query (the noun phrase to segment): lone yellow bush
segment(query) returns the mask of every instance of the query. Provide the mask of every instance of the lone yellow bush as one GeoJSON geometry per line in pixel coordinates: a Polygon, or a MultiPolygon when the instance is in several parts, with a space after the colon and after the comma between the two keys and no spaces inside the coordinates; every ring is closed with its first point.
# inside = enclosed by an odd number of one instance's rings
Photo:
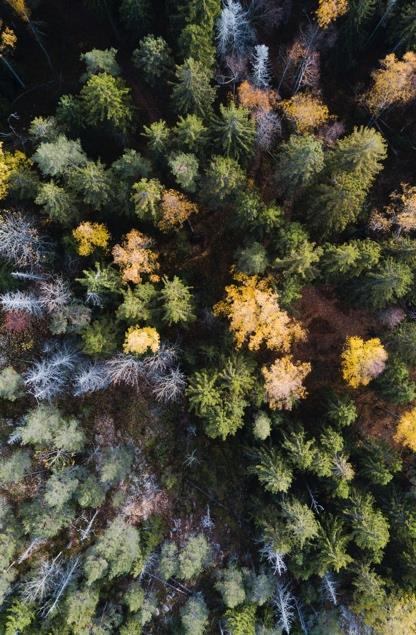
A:
{"type": "Polygon", "coordinates": [[[150,351],[155,352],[160,348],[160,338],[156,329],[152,327],[146,327],[132,326],[127,330],[123,349],[125,353],[139,354],[143,354],[150,351]]]}
{"type": "Polygon", "coordinates": [[[82,256],[88,256],[97,248],[107,248],[110,237],[109,232],[104,224],[98,223],[92,223],[87,221],[80,224],[73,232],[74,237],[78,243],[78,253],[82,256]]]}
{"type": "Polygon", "coordinates": [[[346,344],[342,356],[342,371],[343,377],[350,387],[355,388],[368,385],[370,381],[383,372],[388,355],[383,346],[379,338],[364,340],[359,337],[355,336],[347,338],[346,344]]]}

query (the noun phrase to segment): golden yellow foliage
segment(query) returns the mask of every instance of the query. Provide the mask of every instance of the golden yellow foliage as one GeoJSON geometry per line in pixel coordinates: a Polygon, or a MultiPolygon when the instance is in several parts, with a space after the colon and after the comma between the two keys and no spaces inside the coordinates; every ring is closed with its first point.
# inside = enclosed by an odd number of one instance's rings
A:
{"type": "Polygon", "coordinates": [[[270,112],[276,105],[278,100],[278,96],[277,92],[269,89],[261,89],[254,86],[245,79],[238,88],[238,95],[239,103],[244,107],[252,111],[255,110],[260,110],[264,112],[270,112]]]}
{"type": "Polygon", "coordinates": [[[152,249],[154,243],[152,239],[133,228],[126,236],[122,245],[115,245],[112,251],[113,257],[116,264],[120,265],[123,270],[123,280],[139,284],[142,280],[142,274],[152,274],[159,268],[158,256],[152,249]]]}
{"type": "Polygon", "coordinates": [[[97,248],[107,248],[110,237],[110,233],[104,224],[98,223],[92,223],[87,221],[80,224],[77,228],[73,230],[73,235],[78,243],[78,253],[82,256],[89,256],[97,248]]]}
{"type": "Polygon", "coordinates": [[[148,352],[156,352],[160,346],[160,338],[156,329],[152,327],[147,327],[131,326],[126,333],[123,349],[125,353],[140,354],[148,352]]]}
{"type": "Polygon", "coordinates": [[[307,394],[303,384],[304,379],[312,369],[310,363],[293,362],[292,356],[285,356],[275,361],[270,367],[263,367],[262,372],[265,382],[266,395],[270,409],[282,409],[291,410],[295,401],[304,398],[307,394]]]}
{"type": "Polygon", "coordinates": [[[306,339],[306,334],[301,324],[289,316],[287,312],[279,308],[278,302],[279,298],[277,293],[271,288],[267,280],[261,280],[256,276],[248,276],[239,272],[235,277],[236,283],[225,288],[226,298],[214,306],[214,315],[225,315],[230,320],[230,329],[233,333],[238,347],[241,347],[247,339],[249,350],[258,350],[262,344],[271,350],[286,352],[290,350],[292,342],[306,339]]]}
{"type": "Polygon", "coordinates": [[[397,428],[396,433],[394,437],[396,441],[402,445],[407,447],[416,452],[416,406],[410,410],[403,413],[399,421],[397,428]]]}
{"type": "Polygon", "coordinates": [[[10,169],[7,160],[6,155],[3,150],[3,144],[4,143],[0,142],[0,199],[6,198],[8,191],[8,183],[10,176],[10,169]]]}
{"type": "Polygon", "coordinates": [[[319,6],[316,12],[317,18],[318,23],[320,27],[325,28],[335,20],[346,13],[348,9],[348,0],[319,0],[319,6]]]}
{"type": "Polygon", "coordinates": [[[27,22],[30,18],[30,11],[26,4],[25,0],[6,0],[7,3],[14,9],[21,19],[27,22]]]}
{"type": "Polygon", "coordinates": [[[17,41],[17,36],[13,30],[6,26],[1,32],[0,37],[0,53],[11,51],[15,48],[17,41]]]}
{"type": "Polygon", "coordinates": [[[394,53],[388,54],[380,63],[381,68],[372,73],[373,85],[371,89],[364,95],[363,102],[374,116],[379,116],[383,110],[394,105],[405,104],[416,98],[416,53],[409,51],[404,54],[402,60],[398,59],[394,53]]]}
{"type": "Polygon", "coordinates": [[[163,231],[168,231],[173,228],[182,226],[187,219],[194,213],[198,211],[197,205],[189,200],[185,195],[173,189],[169,189],[164,191],[161,202],[161,208],[162,216],[158,224],[159,229],[163,231]]]}
{"type": "Polygon", "coordinates": [[[368,385],[370,381],[383,372],[388,355],[383,346],[379,338],[373,338],[368,340],[364,340],[357,336],[347,338],[344,350],[342,354],[342,371],[343,377],[350,387],[355,388],[368,385]]]}
{"type": "Polygon", "coordinates": [[[327,122],[330,116],[327,106],[323,103],[321,99],[309,93],[298,93],[288,100],[281,102],[281,106],[285,115],[295,126],[299,133],[304,133],[313,129],[327,122]]]}

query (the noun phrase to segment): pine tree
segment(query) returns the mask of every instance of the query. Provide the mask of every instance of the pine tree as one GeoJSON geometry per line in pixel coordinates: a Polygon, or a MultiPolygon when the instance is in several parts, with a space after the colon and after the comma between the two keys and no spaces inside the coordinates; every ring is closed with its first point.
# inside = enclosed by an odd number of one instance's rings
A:
{"type": "Polygon", "coordinates": [[[364,494],[357,492],[350,497],[350,508],[345,512],[351,523],[352,531],[351,535],[353,540],[360,548],[364,550],[369,558],[374,562],[380,562],[383,556],[384,549],[389,539],[389,525],[382,512],[374,508],[374,500],[371,494],[364,494]]]}
{"type": "Polygon", "coordinates": [[[119,76],[121,73],[121,68],[116,60],[117,50],[113,48],[103,50],[99,49],[93,49],[85,53],[81,54],[80,58],[86,67],[86,72],[82,79],[84,81],[88,79],[93,75],[101,73],[106,73],[115,77],[119,76]]]}
{"type": "Polygon", "coordinates": [[[175,109],[178,114],[185,114],[190,113],[205,117],[210,114],[216,94],[216,89],[211,86],[211,78],[209,70],[201,63],[189,57],[181,66],[176,66],[176,81],[173,88],[172,97],[175,109]]]}
{"type": "Polygon", "coordinates": [[[249,466],[248,471],[251,474],[256,475],[265,490],[274,494],[281,492],[287,492],[291,485],[293,477],[291,469],[276,448],[272,447],[270,448],[261,448],[255,453],[254,458],[257,464],[249,466]]]}
{"type": "Polygon", "coordinates": [[[220,116],[214,118],[212,127],[214,140],[217,146],[222,148],[226,156],[230,156],[235,159],[244,159],[252,154],[255,135],[255,124],[248,110],[237,106],[233,102],[227,107],[222,104],[220,106],[220,116]]]}
{"type": "Polygon", "coordinates": [[[318,553],[317,557],[318,569],[320,575],[324,575],[329,571],[333,571],[337,572],[346,567],[352,562],[352,558],[347,552],[347,548],[351,538],[345,529],[339,517],[328,515],[321,521],[317,538],[317,549],[318,553]]]}
{"type": "Polygon", "coordinates": [[[395,300],[404,297],[410,288],[413,280],[412,271],[408,265],[398,262],[392,258],[386,258],[379,266],[376,270],[365,275],[357,280],[354,286],[353,293],[359,302],[374,309],[379,309],[383,308],[395,300]]]}
{"type": "Polygon", "coordinates": [[[234,565],[229,564],[226,568],[219,571],[218,580],[215,584],[215,589],[219,592],[226,607],[232,609],[244,602],[246,598],[246,594],[244,588],[244,581],[242,571],[234,565]]]}
{"type": "Polygon", "coordinates": [[[107,123],[116,129],[125,132],[131,128],[133,117],[133,105],[130,90],[122,79],[105,73],[91,76],[84,85],[81,90],[80,96],[85,120],[88,125],[95,126],[107,123]]]}
{"type": "Polygon", "coordinates": [[[202,595],[196,594],[187,600],[186,604],[180,610],[182,626],[186,635],[203,635],[208,625],[208,621],[209,611],[202,595]]]}
{"type": "Polygon", "coordinates": [[[75,141],[66,138],[65,135],[59,135],[53,142],[44,142],[39,145],[33,157],[34,162],[36,163],[44,176],[64,176],[70,169],[87,164],[87,158],[81,147],[79,140],[75,141]]]}
{"type": "Polygon", "coordinates": [[[72,193],[67,191],[63,187],[52,181],[40,184],[37,195],[35,199],[35,204],[42,206],[44,211],[51,219],[64,224],[68,224],[74,220],[78,214],[75,198],[72,193]]]}
{"type": "Polygon", "coordinates": [[[86,165],[71,170],[68,176],[68,181],[69,187],[73,189],[80,197],[84,204],[89,207],[96,210],[100,210],[110,202],[112,184],[109,178],[109,175],[100,161],[96,162],[89,161],[86,165]]]}
{"type": "Polygon", "coordinates": [[[280,145],[277,159],[276,172],[276,178],[286,195],[290,197],[294,197],[300,193],[302,189],[311,184],[318,174],[322,171],[324,163],[324,156],[322,146],[322,142],[311,135],[294,135],[292,134],[287,142],[280,145]]]}
{"type": "Polygon", "coordinates": [[[193,300],[190,288],[183,283],[179,277],[175,276],[170,282],[166,277],[163,281],[163,287],[160,293],[162,300],[164,314],[162,319],[170,325],[180,323],[187,324],[195,319],[193,300]]]}
{"type": "Polygon", "coordinates": [[[147,83],[152,86],[157,87],[160,82],[166,80],[173,68],[173,60],[170,48],[164,39],[160,36],[151,35],[146,36],[140,40],[138,48],[133,51],[132,58],[133,64],[142,72],[147,83]]]}

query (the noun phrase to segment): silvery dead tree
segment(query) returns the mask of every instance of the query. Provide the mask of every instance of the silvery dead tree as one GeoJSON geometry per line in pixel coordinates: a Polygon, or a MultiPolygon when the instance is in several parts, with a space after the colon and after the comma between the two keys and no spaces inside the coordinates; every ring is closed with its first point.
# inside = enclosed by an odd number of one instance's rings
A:
{"type": "Polygon", "coordinates": [[[110,385],[110,381],[106,366],[101,362],[89,364],[81,368],[76,374],[73,380],[74,388],[73,392],[74,396],[81,396],[105,389],[110,385]]]}
{"type": "Polygon", "coordinates": [[[60,276],[53,279],[40,282],[38,286],[40,303],[49,314],[61,309],[69,303],[71,299],[71,293],[67,284],[60,276]]]}
{"type": "Polygon", "coordinates": [[[179,353],[179,350],[177,346],[173,344],[162,344],[158,350],[154,355],[150,355],[144,358],[143,363],[145,371],[150,378],[158,377],[171,368],[176,361],[179,353]]]}
{"type": "Polygon", "coordinates": [[[295,598],[294,597],[294,601],[298,618],[299,623],[301,627],[301,629],[304,634],[304,635],[308,635],[309,631],[308,626],[307,628],[305,617],[303,611],[303,607],[300,601],[295,598]]]}
{"type": "Polygon", "coordinates": [[[272,111],[267,112],[263,111],[256,116],[256,132],[255,143],[258,148],[263,151],[270,151],[275,144],[276,138],[281,135],[282,127],[281,120],[278,114],[272,111]]]}
{"type": "Polygon", "coordinates": [[[16,291],[14,292],[8,292],[0,295],[0,302],[1,306],[4,311],[23,312],[38,317],[42,314],[42,305],[38,297],[34,294],[30,292],[16,291]]]}
{"type": "Polygon", "coordinates": [[[127,355],[121,354],[107,361],[105,365],[107,374],[108,381],[113,385],[125,384],[134,388],[137,390],[144,381],[144,368],[142,360],[137,358],[132,355],[127,355]]]}
{"type": "Polygon", "coordinates": [[[46,544],[48,542],[44,539],[38,538],[34,538],[18,559],[17,563],[20,564],[32,556],[32,554],[36,551],[42,546],[46,544]]]}
{"type": "Polygon", "coordinates": [[[177,402],[183,395],[186,384],[185,376],[178,366],[177,368],[171,369],[164,375],[158,375],[154,380],[152,391],[157,400],[166,403],[170,403],[177,402]]]}
{"type": "Polygon", "coordinates": [[[252,60],[252,71],[251,78],[254,85],[261,89],[267,89],[270,85],[270,73],[269,52],[269,48],[265,45],[255,45],[252,60]]]}
{"type": "Polygon", "coordinates": [[[337,606],[337,589],[336,582],[333,575],[331,573],[327,573],[322,579],[322,584],[325,594],[328,599],[333,605],[337,606]]]}
{"type": "Polygon", "coordinates": [[[285,633],[289,634],[291,629],[295,614],[294,612],[295,608],[295,603],[293,594],[288,583],[284,584],[279,582],[276,588],[276,592],[273,599],[273,605],[276,611],[279,626],[285,633]]]}
{"type": "Polygon", "coordinates": [[[267,562],[271,569],[274,574],[280,576],[287,571],[287,568],[284,559],[283,554],[279,553],[270,543],[266,542],[260,550],[260,556],[267,562]]]}
{"type": "Polygon", "coordinates": [[[348,608],[345,605],[340,606],[341,620],[341,624],[343,631],[346,635],[373,635],[374,633],[373,629],[365,625],[359,617],[355,614],[348,608]]]}
{"type": "Polygon", "coordinates": [[[210,531],[211,530],[215,527],[215,524],[211,516],[211,514],[209,505],[208,504],[207,509],[205,514],[202,518],[201,521],[201,527],[206,530],[210,531]]]}
{"type": "Polygon", "coordinates": [[[4,212],[0,224],[0,256],[7,261],[12,263],[19,267],[28,268],[39,266],[44,260],[48,252],[48,246],[45,240],[41,238],[37,229],[30,219],[29,219],[20,212],[4,212]]]}
{"type": "Polygon", "coordinates": [[[62,572],[62,568],[59,560],[62,554],[60,552],[52,561],[46,560],[41,563],[36,569],[31,571],[27,579],[20,585],[20,594],[24,602],[28,604],[43,603],[52,593],[57,581],[60,577],[62,572]]]}
{"type": "Polygon", "coordinates": [[[248,14],[239,1],[233,0],[226,0],[217,23],[217,41],[219,54],[224,58],[228,55],[235,55],[239,57],[244,57],[248,52],[254,41],[254,30],[250,23],[248,14]]]}
{"type": "Polygon", "coordinates": [[[35,363],[26,373],[24,377],[25,383],[32,395],[39,400],[50,400],[62,392],[69,380],[70,376],[76,365],[78,357],[72,350],[66,347],[62,347],[49,356],[35,363]]]}

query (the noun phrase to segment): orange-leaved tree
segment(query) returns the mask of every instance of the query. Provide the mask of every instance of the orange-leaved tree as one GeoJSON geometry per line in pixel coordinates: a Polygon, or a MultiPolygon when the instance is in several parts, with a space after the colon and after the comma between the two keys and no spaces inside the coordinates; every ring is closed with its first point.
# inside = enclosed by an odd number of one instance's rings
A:
{"type": "Polygon", "coordinates": [[[282,101],[280,105],[285,115],[293,124],[299,133],[304,133],[313,129],[325,123],[329,120],[330,114],[327,106],[323,103],[321,99],[311,93],[306,92],[304,93],[298,93],[288,100],[282,101]]]}
{"type": "Polygon", "coordinates": [[[368,385],[370,381],[382,373],[384,369],[388,355],[379,338],[373,338],[368,340],[364,340],[357,336],[347,338],[342,355],[342,360],[341,364],[343,377],[350,387],[355,388],[368,385]]]}
{"type": "Polygon", "coordinates": [[[319,0],[319,5],[316,13],[318,24],[323,28],[327,27],[335,20],[339,17],[345,14],[348,10],[348,0],[319,0]]]}
{"type": "Polygon", "coordinates": [[[148,274],[151,276],[156,272],[159,266],[157,253],[153,250],[154,242],[151,238],[143,234],[134,228],[126,235],[122,245],[116,244],[112,251],[114,262],[120,266],[123,270],[122,277],[124,281],[139,284],[142,280],[142,274],[148,274]]]}
{"type": "Polygon", "coordinates": [[[289,352],[293,342],[306,339],[306,332],[301,325],[279,306],[279,296],[267,280],[237,272],[235,276],[235,283],[226,287],[226,298],[214,306],[214,314],[226,316],[230,323],[230,329],[233,333],[238,348],[247,342],[250,350],[258,350],[263,344],[272,351],[289,352]]]}
{"type": "Polygon", "coordinates": [[[311,364],[304,362],[294,362],[292,356],[288,355],[276,360],[270,367],[263,366],[262,372],[265,382],[266,396],[270,408],[291,410],[296,400],[306,397],[306,390],[302,382],[311,370],[311,364]]]}
{"type": "Polygon", "coordinates": [[[180,227],[188,220],[190,216],[198,211],[197,205],[189,200],[184,194],[172,189],[163,191],[160,207],[161,213],[161,217],[158,223],[158,227],[163,231],[167,231],[180,227]]]}

